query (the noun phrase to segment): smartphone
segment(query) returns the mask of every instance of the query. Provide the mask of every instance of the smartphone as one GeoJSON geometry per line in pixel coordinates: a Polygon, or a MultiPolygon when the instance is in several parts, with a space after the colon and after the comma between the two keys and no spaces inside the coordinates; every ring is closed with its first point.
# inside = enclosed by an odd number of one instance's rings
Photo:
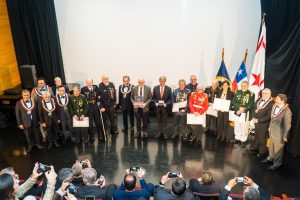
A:
{"type": "Polygon", "coordinates": [[[169,172],[168,174],[168,178],[175,178],[179,176],[180,174],[180,172],[169,172]]]}
{"type": "Polygon", "coordinates": [[[132,172],[140,170],[140,167],[131,167],[130,170],[132,172]]]}
{"type": "Polygon", "coordinates": [[[51,170],[51,167],[43,164],[41,163],[39,163],[38,170],[37,169],[38,173],[44,173],[51,170]]]}
{"type": "Polygon", "coordinates": [[[77,194],[78,188],[78,186],[73,185],[69,185],[69,187],[68,185],[66,189],[69,190],[69,193],[75,195],[73,194],[77,194]]]}
{"type": "Polygon", "coordinates": [[[243,183],[244,181],[244,177],[237,177],[236,180],[237,183],[243,183]]]}

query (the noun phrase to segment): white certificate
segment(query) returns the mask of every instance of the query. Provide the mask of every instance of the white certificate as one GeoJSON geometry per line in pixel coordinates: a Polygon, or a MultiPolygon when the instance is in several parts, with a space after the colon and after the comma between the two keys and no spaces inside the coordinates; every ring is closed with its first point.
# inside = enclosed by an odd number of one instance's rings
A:
{"type": "Polygon", "coordinates": [[[231,111],[230,109],[229,114],[229,121],[240,122],[245,122],[246,117],[245,119],[245,113],[241,113],[241,115],[239,116],[235,114],[235,111],[231,111]]]}
{"type": "Polygon", "coordinates": [[[214,107],[211,105],[209,105],[207,110],[206,113],[207,115],[211,115],[217,117],[218,117],[218,111],[212,108],[214,107]]]}
{"type": "Polygon", "coordinates": [[[231,101],[229,100],[219,98],[215,98],[214,101],[213,105],[213,109],[225,112],[228,112],[229,110],[231,101]]]}
{"type": "Polygon", "coordinates": [[[189,113],[187,115],[187,124],[196,125],[202,125],[204,128],[206,125],[206,116],[205,114],[197,116],[195,114],[189,113]]]}
{"type": "Polygon", "coordinates": [[[89,127],[89,118],[88,117],[84,117],[83,120],[78,120],[74,118],[73,119],[73,127],[89,127]]]}
{"type": "Polygon", "coordinates": [[[184,102],[173,103],[172,112],[179,112],[179,109],[182,108],[186,108],[187,106],[187,101],[182,101],[184,102]]]}

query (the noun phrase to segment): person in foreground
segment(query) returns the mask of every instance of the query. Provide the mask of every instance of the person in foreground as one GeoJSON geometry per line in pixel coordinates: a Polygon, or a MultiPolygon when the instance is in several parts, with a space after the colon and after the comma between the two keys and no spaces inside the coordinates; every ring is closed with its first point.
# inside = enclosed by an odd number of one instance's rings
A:
{"type": "MultiPolygon", "coordinates": [[[[244,177],[240,177],[238,178],[236,177],[228,181],[228,183],[223,189],[219,197],[219,200],[227,200],[229,196],[231,189],[237,185],[240,178],[244,179],[242,181],[243,185],[244,183],[243,198],[245,200],[268,200],[270,199],[270,195],[255,183],[254,182],[252,179],[246,176],[244,177]]],[[[234,199],[239,200],[239,198],[231,198],[234,199]]]]}

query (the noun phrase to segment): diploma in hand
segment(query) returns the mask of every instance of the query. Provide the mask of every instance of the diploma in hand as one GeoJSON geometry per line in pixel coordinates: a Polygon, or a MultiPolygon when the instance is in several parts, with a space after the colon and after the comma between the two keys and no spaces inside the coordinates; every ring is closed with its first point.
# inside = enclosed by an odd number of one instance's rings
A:
{"type": "Polygon", "coordinates": [[[73,118],[73,127],[89,127],[89,118],[88,117],[84,117],[83,120],[78,120],[75,118],[73,118]]]}
{"type": "Polygon", "coordinates": [[[230,105],[231,101],[229,100],[219,98],[215,98],[214,101],[213,105],[213,109],[218,110],[224,112],[229,112],[230,105]]]}
{"type": "Polygon", "coordinates": [[[187,106],[187,101],[183,101],[183,102],[174,103],[172,108],[172,112],[179,112],[179,109],[182,108],[186,108],[187,106]]]}
{"type": "Polygon", "coordinates": [[[137,108],[143,107],[144,103],[144,97],[142,96],[136,96],[134,99],[133,105],[136,109],[137,108]]]}
{"type": "Polygon", "coordinates": [[[196,125],[202,125],[204,128],[206,125],[206,116],[205,114],[196,116],[196,115],[192,113],[188,113],[187,116],[187,124],[196,125]]]}

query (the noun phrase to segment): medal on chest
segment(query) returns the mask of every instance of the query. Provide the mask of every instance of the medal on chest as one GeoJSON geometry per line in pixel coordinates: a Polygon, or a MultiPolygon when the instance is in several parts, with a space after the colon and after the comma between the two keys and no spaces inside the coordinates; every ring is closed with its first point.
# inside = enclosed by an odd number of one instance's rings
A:
{"type": "Polygon", "coordinates": [[[52,116],[52,112],[54,111],[56,107],[55,106],[54,100],[52,99],[50,99],[50,101],[52,108],[49,109],[47,106],[47,104],[43,99],[42,101],[42,105],[44,110],[48,112],[48,116],[52,117],[50,116],[52,116]]]}
{"type": "Polygon", "coordinates": [[[28,100],[30,101],[30,106],[31,104],[30,108],[23,99],[20,100],[21,106],[28,112],[26,113],[30,115],[35,106],[34,100],[32,99],[28,100]]]}
{"type": "Polygon", "coordinates": [[[58,105],[64,108],[64,110],[67,110],[67,106],[69,102],[69,98],[68,95],[66,95],[64,96],[65,100],[65,101],[64,105],[59,97],[59,95],[56,96],[56,97],[58,105]]]}
{"type": "Polygon", "coordinates": [[[126,95],[130,93],[132,89],[132,87],[130,84],[127,86],[122,85],[121,92],[123,94],[123,98],[126,98],[126,95]]]}

